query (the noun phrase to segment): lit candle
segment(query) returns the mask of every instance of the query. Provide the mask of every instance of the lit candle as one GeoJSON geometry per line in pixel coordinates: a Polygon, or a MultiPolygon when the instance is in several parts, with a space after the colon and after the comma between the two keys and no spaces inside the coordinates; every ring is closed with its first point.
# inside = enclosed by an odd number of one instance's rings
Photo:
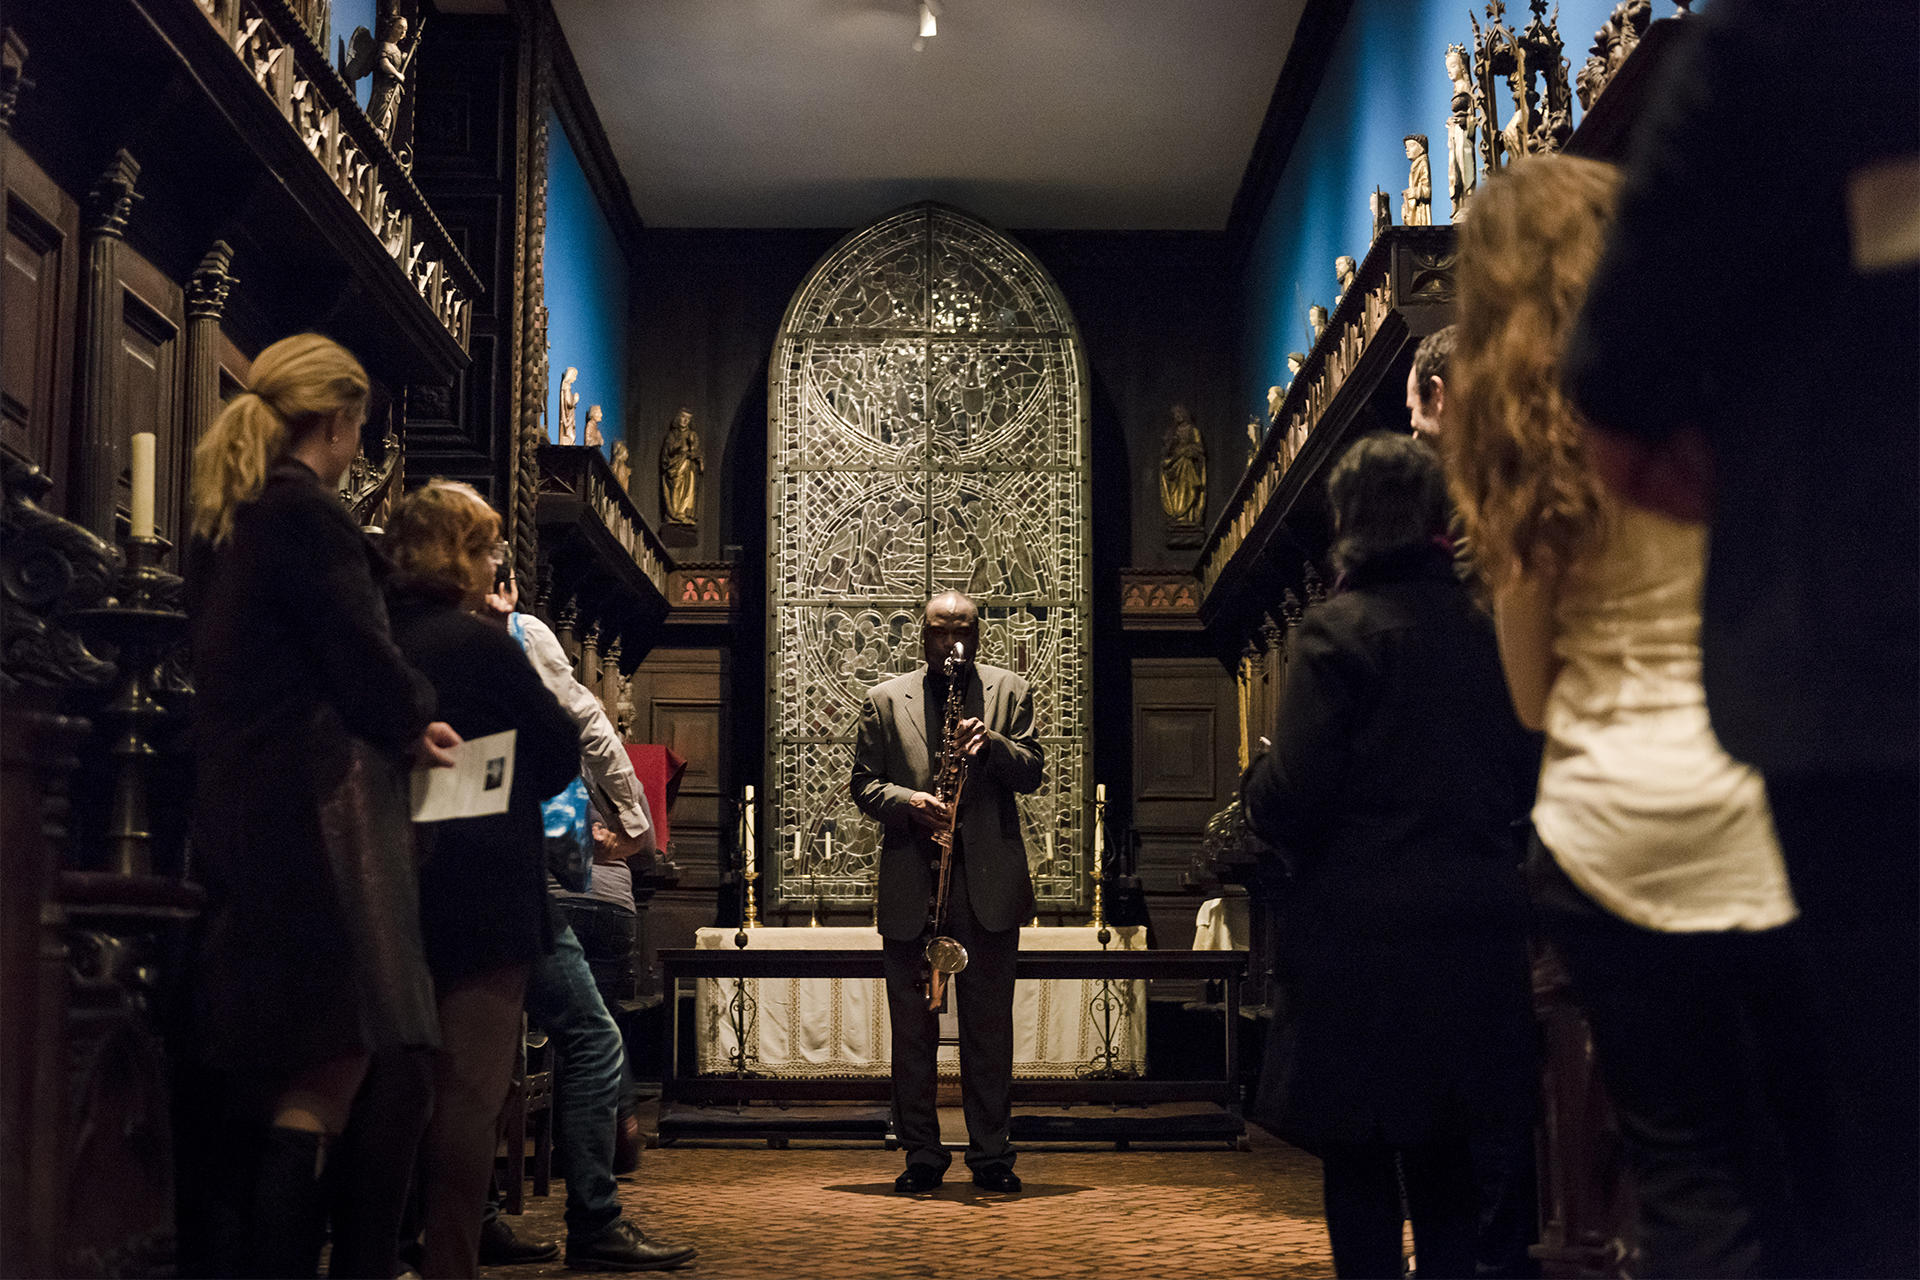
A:
{"type": "Polygon", "coordinates": [[[1051,831],[1046,833],[1045,842],[1046,860],[1049,865],[1053,862],[1055,853],[1055,833],[1051,831]]]}
{"type": "Polygon", "coordinates": [[[833,844],[834,829],[830,826],[824,830],[824,855],[823,859],[826,864],[831,865],[833,844]]]}
{"type": "Polygon", "coordinates": [[[1104,808],[1106,801],[1106,791],[1104,783],[1096,785],[1096,806],[1093,835],[1093,855],[1096,879],[1099,874],[1099,868],[1103,866],[1103,858],[1105,847],[1104,816],[1104,808]]]}
{"type": "Polygon", "coordinates": [[[156,435],[150,431],[132,434],[130,445],[131,497],[130,501],[131,533],[132,538],[152,538],[154,534],[156,435]]]}

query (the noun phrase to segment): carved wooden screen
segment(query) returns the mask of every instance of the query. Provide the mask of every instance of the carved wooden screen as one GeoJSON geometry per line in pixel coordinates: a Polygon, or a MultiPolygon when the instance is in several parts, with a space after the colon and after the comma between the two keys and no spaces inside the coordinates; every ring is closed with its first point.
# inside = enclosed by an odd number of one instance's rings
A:
{"type": "Polygon", "coordinates": [[[770,872],[769,900],[865,904],[873,897],[880,832],[850,802],[849,779],[860,707],[869,686],[920,666],[919,611],[936,589],[964,589],[982,606],[982,660],[1023,673],[1033,684],[1037,729],[1047,750],[1046,786],[1020,801],[1037,897],[1056,909],[1080,904],[1086,895],[1090,578],[1086,364],[1078,333],[1061,293],[1042,267],[1010,239],[954,209],[924,203],[892,214],[839,243],[795,293],[775,345],[769,372],[769,655],[768,834],[762,868],[770,872]],[[836,827],[830,860],[822,830],[830,819],[836,827]]]}

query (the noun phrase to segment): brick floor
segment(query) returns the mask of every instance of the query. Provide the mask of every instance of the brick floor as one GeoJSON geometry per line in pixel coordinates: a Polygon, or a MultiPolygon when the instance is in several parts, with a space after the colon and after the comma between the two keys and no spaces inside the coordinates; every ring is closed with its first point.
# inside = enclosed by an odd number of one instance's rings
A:
{"type": "MultiPolygon", "coordinates": [[[[796,1142],[786,1151],[747,1141],[647,1150],[637,1174],[621,1180],[621,1197],[629,1213],[651,1234],[697,1244],[702,1255],[687,1273],[704,1280],[765,1280],[893,1278],[1079,1280],[1236,1280],[1241,1277],[1306,1277],[1332,1274],[1320,1198],[1318,1161],[1255,1130],[1253,1150],[1114,1150],[1110,1147],[1032,1146],[1018,1160],[1026,1192],[1013,1198],[976,1192],[957,1158],[947,1184],[928,1197],[896,1197],[890,1187],[903,1159],[878,1147],[796,1142]]],[[[523,1236],[562,1240],[562,1191],[556,1184],[553,1197],[528,1200],[525,1216],[507,1219],[523,1236]]],[[[512,1278],[562,1274],[557,1263],[487,1271],[485,1275],[512,1278]]],[[[957,1112],[942,1117],[947,1137],[965,1133],[957,1112]]]]}

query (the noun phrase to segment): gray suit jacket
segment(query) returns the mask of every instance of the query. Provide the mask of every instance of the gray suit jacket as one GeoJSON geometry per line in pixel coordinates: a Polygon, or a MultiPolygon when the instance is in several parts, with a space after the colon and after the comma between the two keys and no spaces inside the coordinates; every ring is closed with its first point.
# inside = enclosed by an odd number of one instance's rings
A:
{"type": "MultiPolygon", "coordinates": [[[[985,929],[999,932],[1025,923],[1033,914],[1033,892],[1015,795],[1038,790],[1044,775],[1044,753],[1035,736],[1032,693],[1027,680],[1011,671],[986,664],[975,664],[964,700],[965,715],[982,719],[988,730],[988,748],[970,763],[961,806],[959,830],[972,909],[985,929]]],[[[909,817],[908,803],[914,791],[934,791],[933,768],[940,744],[930,743],[924,667],[870,689],[860,720],[851,788],[856,806],[883,826],[878,878],[879,928],[884,937],[912,941],[926,929],[938,855],[930,836],[909,817]]]]}

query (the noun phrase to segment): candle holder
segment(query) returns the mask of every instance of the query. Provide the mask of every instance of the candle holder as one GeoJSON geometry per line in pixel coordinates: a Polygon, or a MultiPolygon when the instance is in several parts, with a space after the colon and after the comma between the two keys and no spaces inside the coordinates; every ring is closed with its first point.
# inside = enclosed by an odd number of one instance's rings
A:
{"type": "Polygon", "coordinates": [[[109,749],[113,776],[107,831],[107,871],[120,876],[152,875],[151,770],[160,754],[152,740],[169,712],[155,696],[157,668],[184,635],[189,621],[184,612],[168,606],[176,601],[179,580],[156,566],[169,545],[162,538],[129,538],[121,603],[76,611],[69,617],[88,640],[112,646],[118,671],[114,692],[97,716],[116,730],[109,749]]]}
{"type": "Polygon", "coordinates": [[[760,926],[755,893],[755,883],[759,877],[759,872],[750,868],[743,872],[745,887],[745,903],[741,930],[750,930],[760,926]]]}

